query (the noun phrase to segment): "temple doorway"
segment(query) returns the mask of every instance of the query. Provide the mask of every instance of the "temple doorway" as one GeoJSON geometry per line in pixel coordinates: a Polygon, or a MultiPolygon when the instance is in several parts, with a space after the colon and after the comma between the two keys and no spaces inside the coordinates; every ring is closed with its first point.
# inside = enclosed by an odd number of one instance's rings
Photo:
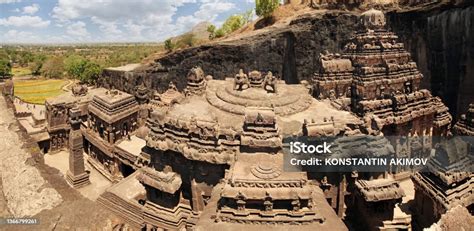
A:
{"type": "Polygon", "coordinates": [[[127,177],[135,172],[135,170],[130,166],[122,163],[120,166],[120,169],[122,174],[124,178],[127,177]]]}

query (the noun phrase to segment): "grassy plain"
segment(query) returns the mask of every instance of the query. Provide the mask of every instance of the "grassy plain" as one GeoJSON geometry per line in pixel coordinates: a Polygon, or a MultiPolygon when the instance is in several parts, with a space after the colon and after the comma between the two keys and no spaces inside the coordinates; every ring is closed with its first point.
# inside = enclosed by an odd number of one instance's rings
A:
{"type": "Polygon", "coordinates": [[[44,104],[45,100],[52,97],[55,97],[63,93],[62,87],[69,83],[69,80],[55,79],[37,79],[33,80],[14,80],[14,87],[15,95],[24,101],[29,103],[38,104],[44,104]]]}

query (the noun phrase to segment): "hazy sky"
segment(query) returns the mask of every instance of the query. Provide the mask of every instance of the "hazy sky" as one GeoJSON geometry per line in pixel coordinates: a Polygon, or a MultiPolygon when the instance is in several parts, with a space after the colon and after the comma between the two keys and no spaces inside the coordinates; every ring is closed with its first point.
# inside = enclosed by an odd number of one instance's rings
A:
{"type": "Polygon", "coordinates": [[[244,12],[255,7],[254,0],[35,0],[0,0],[0,43],[60,43],[93,42],[158,42],[172,36],[180,34],[188,30],[201,21],[209,21],[215,24],[219,25],[230,15],[244,12]]]}

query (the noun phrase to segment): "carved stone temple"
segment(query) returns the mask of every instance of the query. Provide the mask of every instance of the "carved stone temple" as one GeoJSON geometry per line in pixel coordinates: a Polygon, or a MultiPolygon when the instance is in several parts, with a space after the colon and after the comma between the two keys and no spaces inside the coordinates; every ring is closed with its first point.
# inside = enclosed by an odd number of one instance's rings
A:
{"type": "MultiPolygon", "coordinates": [[[[137,129],[138,112],[139,106],[134,96],[117,90],[109,90],[95,95],[88,107],[88,115],[87,126],[83,127],[83,132],[85,140],[85,151],[88,155],[88,162],[111,181],[117,181],[124,176],[119,172],[128,166],[119,160],[119,156],[114,154],[114,145],[123,140],[131,140],[131,133],[137,129]]],[[[130,165],[128,168],[132,168],[130,165]]]]}
{"type": "MultiPolygon", "coordinates": [[[[47,101],[46,108],[51,150],[60,150],[69,146],[71,152],[69,182],[77,182],[84,170],[80,157],[80,131],[87,166],[105,176],[113,185],[105,190],[96,201],[116,214],[134,230],[269,230],[346,230],[355,225],[363,230],[413,230],[412,224],[420,219],[407,208],[406,198],[410,192],[404,191],[401,181],[415,184],[413,203],[430,219],[420,222],[424,227],[435,222],[449,208],[459,204],[472,207],[472,174],[458,174],[456,162],[470,167],[470,143],[462,141],[465,148],[453,148],[447,144],[433,147],[433,137],[446,137],[451,135],[451,116],[442,101],[420,86],[422,75],[397,36],[387,28],[385,16],[381,11],[369,10],[361,15],[359,26],[341,54],[325,52],[319,58],[320,69],[313,75],[312,81],[289,84],[280,79],[281,74],[273,70],[241,70],[228,76],[211,76],[199,67],[192,68],[180,83],[187,84],[182,92],[172,81],[167,89],[160,91],[141,76],[151,73],[117,68],[104,71],[118,80],[121,73],[124,89],[87,88],[77,87],[74,92],[47,101]],[[317,173],[305,170],[283,171],[285,138],[306,136],[314,138],[333,136],[357,139],[338,147],[355,148],[391,147],[387,154],[391,157],[427,156],[432,152],[455,154],[439,160],[449,160],[452,165],[438,165],[435,158],[430,165],[431,173],[412,173],[400,167],[383,172],[371,173],[361,172],[317,173]],[[362,135],[374,137],[370,144],[356,138],[362,135]],[[135,74],[137,81],[129,81],[135,74]]],[[[472,104],[470,109],[454,127],[454,134],[472,135],[474,112],[472,104]]],[[[157,67],[151,71],[164,71],[157,67]]]]}
{"type": "Polygon", "coordinates": [[[416,172],[412,177],[415,187],[416,218],[421,227],[428,227],[433,223],[438,221],[445,212],[459,205],[467,208],[472,214],[474,210],[474,184],[473,151],[474,140],[470,131],[474,131],[474,127],[472,122],[473,104],[470,104],[467,114],[462,115],[461,118],[454,127],[453,132],[458,135],[451,139],[441,142],[439,146],[435,149],[435,158],[432,158],[426,167],[428,171],[416,172]]]}

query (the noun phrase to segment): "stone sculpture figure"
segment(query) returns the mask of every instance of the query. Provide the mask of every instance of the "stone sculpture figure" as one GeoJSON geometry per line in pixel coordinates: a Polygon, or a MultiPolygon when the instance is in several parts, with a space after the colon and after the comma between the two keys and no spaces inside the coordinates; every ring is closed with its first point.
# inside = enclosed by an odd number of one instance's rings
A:
{"type": "Polygon", "coordinates": [[[238,74],[235,76],[234,81],[234,85],[233,89],[236,90],[240,90],[238,91],[244,90],[244,87],[245,85],[247,89],[249,86],[249,80],[247,74],[244,73],[242,69],[240,69],[238,74]]]}
{"type": "Polygon", "coordinates": [[[187,78],[188,82],[199,83],[205,80],[205,78],[203,70],[199,67],[193,67],[188,73],[187,78]]]}
{"type": "Polygon", "coordinates": [[[251,87],[261,87],[264,80],[260,71],[258,71],[254,70],[249,73],[249,78],[248,76],[249,83],[251,87]]]}
{"type": "Polygon", "coordinates": [[[199,67],[194,67],[188,72],[187,77],[187,86],[184,91],[186,96],[195,95],[200,95],[204,93],[207,84],[206,82],[206,78],[203,70],[199,67]]]}
{"type": "Polygon", "coordinates": [[[87,95],[88,89],[86,85],[77,84],[72,87],[72,92],[74,96],[83,96],[87,95]]]}
{"type": "Polygon", "coordinates": [[[273,73],[269,71],[265,77],[264,82],[264,86],[263,86],[265,90],[267,90],[267,92],[270,92],[267,88],[267,86],[270,86],[272,88],[271,91],[271,92],[276,93],[277,93],[277,89],[276,85],[278,80],[277,77],[272,74],[273,73]]]}

